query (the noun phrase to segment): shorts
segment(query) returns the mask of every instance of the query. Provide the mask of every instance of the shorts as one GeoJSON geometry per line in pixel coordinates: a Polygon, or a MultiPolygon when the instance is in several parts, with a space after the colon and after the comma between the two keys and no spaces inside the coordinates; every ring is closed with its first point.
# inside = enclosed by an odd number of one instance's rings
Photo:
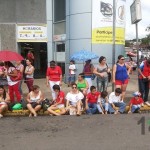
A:
{"type": "Polygon", "coordinates": [[[128,79],[127,79],[123,81],[121,80],[115,80],[115,85],[121,85],[128,84],[128,79]]]}
{"type": "Polygon", "coordinates": [[[34,108],[39,105],[41,106],[42,105],[35,102],[31,102],[33,103],[30,103],[33,108],[34,108]]]}
{"type": "Polygon", "coordinates": [[[61,104],[57,105],[57,107],[58,109],[65,108],[64,104],[61,104]]]}

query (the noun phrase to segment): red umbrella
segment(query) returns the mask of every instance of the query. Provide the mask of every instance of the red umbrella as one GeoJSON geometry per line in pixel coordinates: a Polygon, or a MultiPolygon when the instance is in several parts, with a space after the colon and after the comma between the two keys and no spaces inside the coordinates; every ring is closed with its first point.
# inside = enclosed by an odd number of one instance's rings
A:
{"type": "Polygon", "coordinates": [[[0,53],[0,61],[20,61],[25,59],[18,53],[13,51],[7,50],[1,50],[0,53]]]}

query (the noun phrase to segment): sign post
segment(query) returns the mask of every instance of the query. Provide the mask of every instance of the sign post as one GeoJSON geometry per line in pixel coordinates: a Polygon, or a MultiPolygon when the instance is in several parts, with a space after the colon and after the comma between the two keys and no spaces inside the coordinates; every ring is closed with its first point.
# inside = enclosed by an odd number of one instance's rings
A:
{"type": "MultiPolygon", "coordinates": [[[[142,20],[141,8],[141,4],[140,0],[134,0],[134,1],[130,7],[131,15],[131,23],[134,24],[135,24],[136,32],[136,41],[137,55],[137,66],[139,69],[139,49],[138,34],[138,22],[142,20]]],[[[139,79],[138,81],[138,88],[139,86],[139,79]]]]}

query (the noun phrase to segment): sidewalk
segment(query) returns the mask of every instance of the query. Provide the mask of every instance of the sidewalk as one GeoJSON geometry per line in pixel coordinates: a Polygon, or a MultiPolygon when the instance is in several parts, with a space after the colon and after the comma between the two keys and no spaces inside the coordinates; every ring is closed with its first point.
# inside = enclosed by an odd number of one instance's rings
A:
{"type": "MultiPolygon", "coordinates": [[[[134,71],[132,75],[130,75],[130,78],[129,83],[127,89],[125,101],[126,102],[128,103],[131,97],[132,97],[132,93],[136,91],[138,91],[138,85],[137,76],[137,72],[134,71]]],[[[46,86],[46,79],[44,78],[42,79],[36,79],[34,80],[34,84],[38,85],[38,87],[39,85],[42,92],[43,92],[46,98],[50,99],[52,98],[50,90],[50,88],[46,86]]],[[[68,92],[72,89],[66,85],[68,84],[63,83],[62,88],[62,89],[67,95],[67,91],[68,92]]],[[[25,98],[28,92],[28,91],[27,87],[25,83],[23,83],[22,86],[23,91],[24,95],[24,99],[25,98]]],[[[110,83],[109,82],[108,91],[110,95],[110,92],[112,92],[112,84],[110,83]]],[[[96,85],[96,78],[93,82],[93,85],[97,86],[96,85]]]]}

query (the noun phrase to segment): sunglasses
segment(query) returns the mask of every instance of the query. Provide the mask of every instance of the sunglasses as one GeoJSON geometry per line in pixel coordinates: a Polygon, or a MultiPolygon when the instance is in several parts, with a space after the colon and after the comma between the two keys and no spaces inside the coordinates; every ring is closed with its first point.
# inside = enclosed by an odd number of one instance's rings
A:
{"type": "Polygon", "coordinates": [[[76,89],[78,87],[72,87],[72,89],[76,89]]]}

